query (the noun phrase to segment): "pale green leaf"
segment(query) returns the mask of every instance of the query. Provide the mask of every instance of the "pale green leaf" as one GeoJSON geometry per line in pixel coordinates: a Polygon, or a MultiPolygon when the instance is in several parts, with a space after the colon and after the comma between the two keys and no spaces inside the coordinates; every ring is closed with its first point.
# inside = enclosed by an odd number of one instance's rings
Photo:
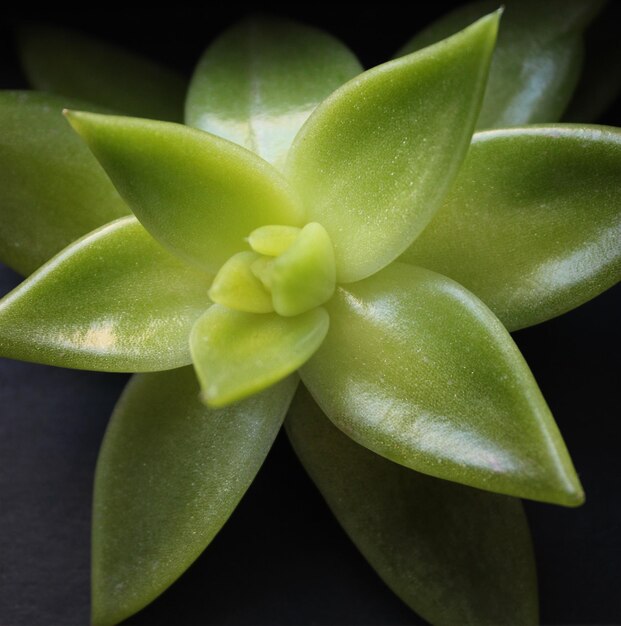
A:
{"type": "Polygon", "coordinates": [[[117,405],[107,430],[98,461],[95,483],[93,523],[93,622],[99,626],[114,625],[147,605],[185,571],[211,541],[230,515],[257,473],[277,434],[297,383],[297,377],[288,379],[260,394],[224,410],[210,410],[198,401],[198,385],[192,367],[172,371],[135,375],[117,405]]]}
{"type": "Polygon", "coordinates": [[[244,148],[208,133],[176,124],[133,118],[70,112],[68,116],[75,129],[83,137],[139,220],[154,237],[180,256],[214,272],[232,255],[247,248],[245,240],[251,232],[260,226],[271,224],[300,225],[303,220],[301,208],[286,182],[274,168],[244,148]]]}
{"type": "Polygon", "coordinates": [[[602,0],[507,0],[502,3],[484,0],[460,7],[429,26],[411,40],[399,51],[398,56],[423,48],[453,34],[468,24],[502,4],[505,8],[491,67],[487,89],[476,128],[484,129],[542,122],[553,122],[559,120],[570,99],[579,77],[583,52],[582,33],[587,23],[601,7],[602,0]]]}
{"type": "Polygon", "coordinates": [[[192,331],[190,341],[193,362],[201,383],[203,399],[211,406],[218,407],[234,402],[266,388],[297,370],[318,348],[328,331],[329,319],[325,309],[317,308],[295,317],[283,317],[273,313],[256,314],[237,311],[215,304],[197,321],[192,331]]]}
{"type": "Polygon", "coordinates": [[[363,70],[354,55],[340,42],[326,33],[312,27],[281,18],[255,18],[246,20],[227,31],[209,47],[199,62],[191,83],[186,104],[186,123],[213,133],[235,142],[255,152],[273,164],[281,165],[295,135],[315,107],[333,91],[363,70]]]}
{"type": "Polygon", "coordinates": [[[528,367],[504,326],[479,299],[451,280],[433,272],[395,262],[388,268],[364,281],[339,288],[327,307],[331,321],[329,333],[316,354],[301,369],[301,377],[323,410],[337,426],[356,441],[391,460],[433,476],[500,493],[572,506],[582,503],[583,492],[558,429],[528,367]]]}
{"type": "Polygon", "coordinates": [[[338,281],[356,281],[380,269],[402,252],[430,220],[465,156],[481,101],[498,23],[498,14],[492,14],[452,38],[419,52],[374,68],[345,84],[318,107],[298,134],[289,153],[287,171],[306,203],[308,218],[326,227],[335,248],[338,281]]]}
{"type": "Polygon", "coordinates": [[[336,273],[333,247],[329,237],[324,228],[319,223],[310,223],[303,228],[294,243],[274,261],[270,274],[271,291],[275,311],[281,315],[294,316],[325,303],[334,294],[336,273]]]}
{"type": "Polygon", "coordinates": [[[110,371],[149,371],[173,368],[191,363],[188,339],[193,323],[210,304],[207,292],[212,277],[183,263],[156,243],[133,217],[126,217],[105,226],[79,240],[61,252],[0,301],[0,355],[16,359],[73,368],[110,371]]]}
{"type": "Polygon", "coordinates": [[[519,500],[492,494],[424,475],[391,462],[358,445],[333,426],[305,391],[300,389],[285,423],[289,437],[298,456],[340,523],[361,552],[390,588],[409,606],[432,624],[441,625],[473,624],[480,625],[518,624],[522,626],[538,624],[537,589],[534,557],[526,519],[519,500]]]}
{"type": "Polygon", "coordinates": [[[545,127],[529,127],[478,133],[456,182],[430,225],[400,259],[443,273],[458,281],[481,298],[511,330],[535,324],[565,312],[594,297],[621,280],[621,131],[612,127],[556,125],[545,127]]]}
{"type": "Polygon", "coordinates": [[[19,34],[19,47],[22,64],[28,79],[34,88],[67,97],[84,99],[124,114],[170,121],[182,121],[184,100],[187,81],[175,72],[118,46],[68,29],[43,24],[24,27],[19,34]]]}
{"type": "Polygon", "coordinates": [[[0,260],[22,274],[29,274],[71,242],[105,223],[127,214],[129,210],[90,151],[76,135],[61,114],[63,107],[67,105],[88,108],[88,104],[35,92],[5,91],[0,94],[0,260]]]}

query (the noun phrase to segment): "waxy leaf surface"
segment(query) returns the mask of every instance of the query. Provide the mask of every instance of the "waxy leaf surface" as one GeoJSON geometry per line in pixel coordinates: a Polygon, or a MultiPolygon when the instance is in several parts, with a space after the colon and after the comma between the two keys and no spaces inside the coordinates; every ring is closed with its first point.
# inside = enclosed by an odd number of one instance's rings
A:
{"type": "Polygon", "coordinates": [[[34,92],[6,91],[0,94],[0,260],[26,276],[73,241],[101,225],[127,214],[129,210],[97,161],[61,115],[64,106],[89,107],[85,103],[34,92]]]}
{"type": "Polygon", "coordinates": [[[288,379],[262,393],[232,407],[221,410],[210,410],[198,400],[198,385],[192,367],[169,371],[136,375],[131,381],[115,409],[102,446],[96,472],[93,521],[93,622],[101,626],[115,624],[147,605],[186,570],[210,542],[226,521],[256,475],[278,432],[296,386],[297,377],[288,379]]]}
{"type": "Polygon", "coordinates": [[[298,456],[340,523],[368,561],[391,589],[409,606],[432,624],[444,625],[467,624],[509,624],[532,625],[537,623],[537,590],[534,558],[526,519],[519,500],[481,491],[424,475],[394,463],[357,444],[333,426],[305,391],[300,388],[285,423],[289,437],[298,456]]]}
{"type": "Polygon", "coordinates": [[[328,34],[314,28],[288,20],[275,18],[247,19],[227,31],[209,47],[199,62],[191,83],[186,104],[186,123],[233,141],[255,152],[268,161],[278,166],[282,164],[294,136],[316,106],[342,84],[363,70],[352,53],[340,42],[328,34]]]}
{"type": "Polygon", "coordinates": [[[334,244],[338,280],[346,282],[358,280],[378,270],[393,260],[428,223],[452,180],[467,150],[483,93],[498,23],[498,14],[492,14],[452,38],[420,52],[374,68],[345,84],[318,107],[296,137],[288,157],[287,172],[303,197],[309,218],[325,227],[334,244]]]}
{"type": "Polygon", "coordinates": [[[283,317],[277,314],[256,314],[237,311],[215,304],[196,322],[190,338],[192,357],[202,389],[203,399],[212,406],[223,406],[265,389],[298,369],[317,349],[326,335],[329,325],[329,319],[325,309],[317,308],[295,317],[283,317]]]}
{"type": "Polygon", "coordinates": [[[300,225],[302,221],[301,209],[285,181],[275,169],[248,150],[208,133],[176,124],[132,118],[73,112],[67,114],[73,126],[85,140],[135,214],[149,232],[164,245],[183,258],[214,272],[235,253],[248,248],[244,240],[254,229],[267,224],[300,225]]]}
{"type": "Polygon", "coordinates": [[[194,322],[210,304],[207,293],[212,277],[180,261],[156,243],[133,217],[126,217],[98,229],[61,252],[0,301],[0,356],[72,368],[130,372],[168,369],[190,364],[188,337],[194,322]]]}
{"type": "MultiPolygon", "coordinates": [[[[553,122],[559,120],[570,99],[579,77],[582,57],[582,34],[584,27],[602,5],[600,0],[510,0],[503,2],[505,9],[501,23],[485,96],[476,128],[485,129],[541,122],[553,122]]],[[[476,19],[498,7],[499,3],[485,0],[461,7],[435,22],[418,34],[399,51],[398,56],[410,53],[448,37],[476,19]]]]}
{"type": "Polygon", "coordinates": [[[185,79],[176,73],[145,58],[115,45],[67,29],[43,25],[32,25],[22,29],[19,39],[22,64],[28,79],[34,88],[64,96],[83,99],[124,114],[170,121],[183,121],[183,105],[187,83],[185,79]]]}
{"type": "Polygon", "coordinates": [[[572,506],[582,503],[582,490],[557,427],[525,361],[502,324],[481,301],[454,281],[430,271],[396,262],[374,276],[354,284],[340,287],[327,306],[331,321],[329,333],[316,354],[301,369],[301,377],[329,419],[356,441],[396,462],[430,475],[501,493],[572,506]]]}
{"type": "Polygon", "coordinates": [[[565,312],[594,297],[621,280],[621,133],[619,129],[591,126],[576,127],[557,125],[546,127],[530,127],[483,132],[476,135],[466,160],[442,207],[429,226],[401,258],[407,261],[442,273],[456,280],[480,297],[511,330],[535,324],[565,312]]]}

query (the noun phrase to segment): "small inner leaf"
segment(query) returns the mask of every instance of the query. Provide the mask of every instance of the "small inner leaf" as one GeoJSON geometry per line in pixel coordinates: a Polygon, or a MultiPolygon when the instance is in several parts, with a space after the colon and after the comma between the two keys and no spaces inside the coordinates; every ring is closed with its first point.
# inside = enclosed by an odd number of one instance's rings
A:
{"type": "Polygon", "coordinates": [[[294,227],[279,225],[270,225],[261,227],[252,232],[248,238],[248,242],[252,249],[263,255],[274,256],[278,256],[283,253],[294,243],[302,229],[294,227]]]}
{"type": "Polygon", "coordinates": [[[321,308],[316,308],[296,317],[286,318],[276,314],[255,314],[236,311],[215,304],[196,323],[191,333],[190,342],[192,357],[202,389],[202,395],[205,402],[214,407],[220,407],[242,399],[266,388],[295,371],[316,351],[328,331],[329,319],[327,312],[321,308]]]}
{"type": "Polygon", "coordinates": [[[267,313],[274,310],[270,293],[266,290],[261,281],[256,277],[251,268],[254,262],[261,257],[256,253],[251,251],[237,253],[225,263],[217,274],[209,291],[209,297],[214,302],[230,308],[251,313],[267,313]]]}
{"type": "Polygon", "coordinates": [[[291,247],[275,260],[271,272],[271,286],[274,308],[277,313],[286,316],[294,316],[309,310],[326,302],[334,294],[336,275],[334,251],[328,234],[320,224],[312,223],[305,226],[291,247]]]}

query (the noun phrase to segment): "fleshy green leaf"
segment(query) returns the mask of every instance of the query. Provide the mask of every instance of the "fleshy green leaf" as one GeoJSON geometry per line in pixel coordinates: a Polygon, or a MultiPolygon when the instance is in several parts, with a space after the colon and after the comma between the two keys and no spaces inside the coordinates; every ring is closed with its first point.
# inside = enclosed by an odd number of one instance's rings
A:
{"type": "Polygon", "coordinates": [[[129,210],[94,157],[75,134],[60,113],[67,104],[86,108],[91,105],[34,92],[5,91],[0,95],[0,261],[23,274],[29,274],[71,242],[105,223],[127,214],[129,210]]]}
{"type": "Polygon", "coordinates": [[[190,363],[188,337],[193,323],[210,304],[207,294],[211,276],[184,264],[157,244],[133,217],[126,217],[100,228],[65,249],[0,301],[0,355],[16,359],[73,368],[125,372],[169,369],[190,363]]]}
{"type": "Polygon", "coordinates": [[[338,281],[356,281],[380,269],[401,253],[430,220],[464,157],[479,109],[498,23],[498,13],[483,19],[452,38],[420,52],[374,68],[345,84],[318,107],[298,134],[289,153],[287,170],[305,201],[309,219],[320,223],[327,229],[335,248],[338,281]]]}
{"type": "Polygon", "coordinates": [[[210,410],[198,401],[198,383],[191,367],[171,371],[137,375],[132,379],[115,409],[103,443],[96,471],[93,522],[93,622],[99,626],[116,624],[148,604],[186,570],[210,542],[230,515],[257,473],[278,431],[296,386],[297,377],[285,380],[261,394],[224,410],[210,410]]]}
{"type": "Polygon", "coordinates": [[[308,395],[300,389],[285,423],[289,437],[299,457],[340,523],[368,561],[391,589],[408,605],[432,624],[475,624],[480,625],[517,624],[524,626],[537,623],[537,588],[534,558],[526,519],[519,501],[429,477],[391,462],[358,445],[334,427],[308,395]]]}
{"type": "Polygon", "coordinates": [[[484,304],[458,284],[433,272],[396,262],[370,279],[340,288],[327,306],[331,321],[329,333],[316,354],[301,369],[302,378],[323,410],[338,427],[359,443],[392,460],[429,475],[496,492],[572,506],[582,503],[583,493],[558,429],[525,361],[504,327],[484,304]]]}
{"type": "Polygon", "coordinates": [[[187,81],[176,73],[149,60],[115,45],[67,29],[46,25],[31,25],[21,30],[19,38],[21,60],[29,82],[37,89],[69,97],[84,99],[125,114],[171,121],[182,121],[184,100],[187,81]]]}
{"type": "Polygon", "coordinates": [[[183,258],[215,272],[232,255],[246,248],[244,239],[257,227],[269,224],[300,225],[303,220],[301,209],[286,182],[273,167],[252,153],[228,141],[205,132],[175,124],[123,117],[70,112],[68,116],[72,125],[85,140],[137,217],[155,238],[183,258]]]}
{"type": "Polygon", "coordinates": [[[621,92],[621,47],[619,43],[619,20],[621,13],[618,3],[611,2],[608,6],[589,27],[586,32],[584,66],[575,92],[563,119],[567,121],[583,123],[595,121],[609,109],[621,92]]]}
{"type": "Polygon", "coordinates": [[[333,246],[325,229],[319,223],[310,223],[303,228],[294,243],[280,256],[274,262],[271,271],[270,281],[274,307],[275,311],[281,315],[294,316],[325,303],[334,294],[336,272],[333,246]]]}
{"type": "Polygon", "coordinates": [[[213,133],[235,142],[255,152],[273,164],[281,165],[295,135],[317,104],[345,82],[363,70],[355,57],[341,42],[320,30],[288,20],[275,18],[247,19],[227,31],[205,52],[198,65],[191,83],[186,104],[186,123],[213,133]]]}
{"type": "Polygon", "coordinates": [[[328,330],[329,319],[325,309],[317,308],[295,317],[283,317],[276,314],[254,314],[237,311],[215,304],[195,323],[190,340],[192,359],[201,383],[203,399],[211,406],[218,407],[234,402],[268,387],[292,373],[311,357],[323,340],[328,330]]]}
{"type": "MultiPolygon", "coordinates": [[[[506,5],[491,66],[487,89],[476,128],[486,129],[542,122],[553,122],[559,120],[570,99],[579,77],[583,48],[581,35],[585,26],[602,5],[601,0],[508,0],[501,3],[506,5]]],[[[498,6],[499,2],[483,0],[461,7],[432,24],[412,39],[399,51],[398,56],[423,48],[451,35],[498,6]]]]}
{"type": "Polygon", "coordinates": [[[621,130],[603,127],[576,127],[558,125],[546,127],[529,127],[478,133],[462,169],[443,206],[429,226],[401,258],[406,261],[443,273],[458,281],[484,300],[510,330],[536,324],[578,306],[621,280],[621,130]]]}

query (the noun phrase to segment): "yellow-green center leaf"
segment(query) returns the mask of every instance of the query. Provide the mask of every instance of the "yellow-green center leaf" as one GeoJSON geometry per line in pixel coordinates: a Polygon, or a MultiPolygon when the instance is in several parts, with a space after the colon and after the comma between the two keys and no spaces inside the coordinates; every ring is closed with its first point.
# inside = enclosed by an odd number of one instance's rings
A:
{"type": "Polygon", "coordinates": [[[210,299],[214,302],[241,311],[253,313],[267,313],[274,311],[271,295],[260,280],[254,273],[252,269],[253,263],[261,258],[259,254],[251,251],[244,251],[233,256],[224,264],[217,274],[209,291],[210,299]]]}
{"type": "Polygon", "coordinates": [[[505,494],[573,506],[582,503],[583,492],[558,429],[528,367],[504,326],[481,301],[454,281],[433,272],[399,263],[395,263],[365,281],[339,288],[327,306],[331,320],[330,331],[318,351],[301,370],[301,376],[322,409],[334,423],[357,442],[394,461],[430,475],[505,494]]]}
{"type": "Polygon", "coordinates": [[[72,368],[130,372],[168,369],[190,364],[188,338],[193,322],[211,305],[206,293],[213,277],[180,261],[155,242],[134,217],[126,217],[107,225],[77,241],[51,260],[0,301],[0,356],[72,368]]]}
{"type": "Polygon", "coordinates": [[[277,434],[297,383],[297,377],[290,378],[264,392],[232,407],[221,410],[209,410],[198,399],[198,385],[192,367],[135,376],[119,401],[107,430],[98,461],[95,483],[93,522],[93,622],[100,626],[116,624],[147,605],[189,567],[219,531],[256,475],[277,434]]]}
{"type": "Polygon", "coordinates": [[[401,258],[444,274],[458,281],[482,299],[511,330],[535,324],[565,312],[591,299],[621,279],[621,130],[607,127],[555,125],[547,127],[528,127],[477,133],[467,158],[442,207],[428,227],[401,258]]]}
{"type": "Polygon", "coordinates": [[[246,248],[245,238],[257,227],[269,224],[298,225],[303,223],[301,207],[283,177],[266,162],[244,148],[208,133],[176,124],[116,116],[108,116],[70,111],[68,116],[73,126],[86,141],[134,213],[150,233],[164,245],[183,258],[214,272],[234,254],[246,248]]]}
{"type": "Polygon", "coordinates": [[[186,123],[213,133],[235,142],[255,152],[275,165],[282,165],[293,138],[315,107],[331,93],[362,70],[354,55],[340,42],[328,34],[309,26],[278,18],[247,19],[226,32],[209,47],[199,62],[191,83],[186,104],[186,123]]]}
{"type": "Polygon", "coordinates": [[[288,156],[287,173],[303,197],[309,221],[317,221],[325,227],[334,245],[338,280],[347,282],[361,279],[381,269],[405,249],[430,220],[465,156],[480,106],[498,25],[498,14],[492,14],[451,38],[417,53],[374,68],[345,84],[318,107],[296,137],[288,156]]]}
{"type": "Polygon", "coordinates": [[[281,315],[294,316],[307,311],[326,302],[334,294],[336,272],[333,246],[325,229],[320,224],[312,223],[305,226],[291,247],[275,260],[271,269],[270,284],[275,311],[281,315]]]}
{"type": "Polygon", "coordinates": [[[87,148],[71,129],[62,115],[62,109],[67,106],[86,107],[85,103],[36,92],[9,91],[0,93],[0,260],[24,275],[29,274],[70,243],[99,226],[129,213],[129,209],[123,201],[99,164],[87,148]]]}
{"type": "Polygon", "coordinates": [[[289,437],[300,459],[340,523],[361,552],[390,588],[409,606],[432,624],[512,624],[525,626],[537,624],[537,589],[534,557],[526,519],[519,500],[484,492],[446,481],[429,477],[394,463],[358,445],[334,427],[304,390],[300,388],[285,423],[289,437]]]}
{"type": "MultiPolygon", "coordinates": [[[[578,80],[582,58],[582,33],[585,26],[602,5],[602,0],[505,0],[505,7],[485,96],[477,125],[479,129],[499,128],[530,123],[558,121],[567,105],[578,80]]],[[[410,53],[448,37],[476,19],[497,7],[500,3],[493,0],[482,0],[465,5],[434,22],[411,40],[399,51],[398,56],[410,53]]]]}
{"type": "Polygon", "coordinates": [[[329,326],[329,319],[325,309],[317,308],[295,317],[285,317],[275,314],[254,314],[237,311],[215,304],[195,324],[190,339],[192,358],[202,389],[202,395],[205,402],[214,407],[224,406],[264,389],[292,373],[308,360],[317,349],[325,337],[329,326]]]}
{"type": "Polygon", "coordinates": [[[170,121],[181,121],[183,116],[183,104],[187,81],[171,70],[122,48],[72,30],[45,25],[32,25],[22,29],[19,34],[21,61],[30,83],[37,89],[69,97],[84,99],[124,114],[170,121]]]}

